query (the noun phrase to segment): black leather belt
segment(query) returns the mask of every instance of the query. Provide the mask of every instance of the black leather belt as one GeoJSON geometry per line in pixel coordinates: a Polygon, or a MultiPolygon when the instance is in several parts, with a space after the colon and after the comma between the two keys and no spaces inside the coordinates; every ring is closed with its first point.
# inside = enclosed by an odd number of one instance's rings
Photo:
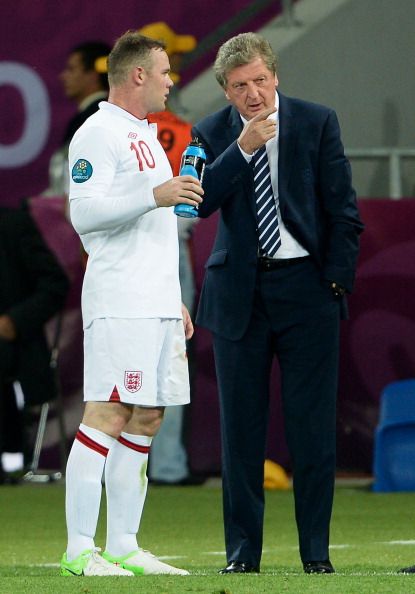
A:
{"type": "Polygon", "coordinates": [[[287,258],[283,259],[283,258],[278,259],[266,257],[258,257],[258,266],[260,270],[264,271],[268,271],[306,261],[306,260],[310,259],[310,256],[302,256],[304,257],[287,258]]]}

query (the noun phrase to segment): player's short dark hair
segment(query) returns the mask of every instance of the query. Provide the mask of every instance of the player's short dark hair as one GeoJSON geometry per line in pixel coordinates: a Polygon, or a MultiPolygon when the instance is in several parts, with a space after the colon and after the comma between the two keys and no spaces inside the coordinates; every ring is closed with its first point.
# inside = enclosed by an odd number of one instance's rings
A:
{"type": "Polygon", "coordinates": [[[163,41],[150,38],[140,34],[135,30],[129,30],[118,39],[115,44],[109,55],[108,62],[108,75],[110,84],[115,86],[121,84],[126,78],[131,68],[135,65],[139,65],[146,69],[150,69],[152,65],[151,51],[154,49],[165,50],[166,46],[163,41]]]}

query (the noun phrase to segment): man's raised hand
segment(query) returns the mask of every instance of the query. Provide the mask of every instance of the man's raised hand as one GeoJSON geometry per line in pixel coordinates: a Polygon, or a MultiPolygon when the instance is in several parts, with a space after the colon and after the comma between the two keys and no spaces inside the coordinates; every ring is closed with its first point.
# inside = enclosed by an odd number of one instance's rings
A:
{"type": "Polygon", "coordinates": [[[265,143],[276,135],[277,125],[275,119],[268,119],[269,116],[276,111],[275,106],[264,110],[252,118],[244,127],[238,139],[238,144],[244,152],[251,154],[256,150],[263,146],[265,143]]]}

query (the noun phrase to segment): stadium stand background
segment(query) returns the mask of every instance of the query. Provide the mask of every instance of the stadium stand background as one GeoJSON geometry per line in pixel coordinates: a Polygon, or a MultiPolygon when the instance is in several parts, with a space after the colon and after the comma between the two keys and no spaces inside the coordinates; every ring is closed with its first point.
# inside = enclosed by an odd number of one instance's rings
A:
{"type": "MultiPolygon", "coordinates": [[[[208,68],[219,42],[240,31],[258,30],[269,38],[280,58],[280,90],[286,94],[328,104],[338,111],[347,153],[381,148],[392,156],[392,149],[414,149],[415,127],[413,100],[415,96],[413,25],[415,21],[415,3],[411,0],[298,0],[295,4],[295,17],[301,24],[287,27],[280,22],[281,2],[266,0],[233,0],[215,5],[197,0],[184,0],[175,3],[125,0],[119,14],[114,0],[101,0],[99,13],[93,5],[75,0],[68,4],[52,4],[43,0],[33,4],[18,0],[13,5],[2,3],[0,17],[8,26],[0,40],[0,104],[1,112],[0,147],[1,205],[18,205],[23,197],[34,196],[47,186],[47,163],[73,110],[61,91],[58,76],[70,46],[95,36],[111,43],[124,30],[157,20],[165,20],[178,32],[194,31],[199,45],[183,72],[182,103],[191,121],[225,104],[222,93],[208,68]]],[[[402,157],[398,183],[390,184],[390,159],[382,158],[352,157],[354,177],[363,218],[366,223],[355,294],[350,301],[352,319],[344,324],[339,393],[339,469],[366,472],[371,470],[374,429],[377,421],[380,390],[390,381],[415,376],[415,314],[413,303],[415,284],[415,243],[411,226],[415,213],[415,171],[412,157],[402,157]],[[396,201],[396,184],[402,199],[396,201]]],[[[82,387],[81,382],[79,294],[81,281],[76,238],[62,215],[62,201],[58,198],[47,203],[41,199],[33,200],[33,213],[49,243],[69,270],[72,280],[72,291],[64,326],[60,366],[66,406],[66,421],[69,435],[79,420],[82,387]]],[[[190,455],[194,470],[214,474],[220,472],[217,396],[209,337],[200,328],[197,332],[198,358],[198,383],[191,416],[190,455]]],[[[199,224],[195,241],[195,258],[199,288],[214,231],[215,218],[199,224]]],[[[281,426],[269,436],[269,456],[289,469],[289,461],[281,426]]],[[[46,439],[45,459],[52,462],[58,427],[51,422],[46,439]]],[[[272,417],[279,418],[279,399],[273,399],[272,417]]]]}

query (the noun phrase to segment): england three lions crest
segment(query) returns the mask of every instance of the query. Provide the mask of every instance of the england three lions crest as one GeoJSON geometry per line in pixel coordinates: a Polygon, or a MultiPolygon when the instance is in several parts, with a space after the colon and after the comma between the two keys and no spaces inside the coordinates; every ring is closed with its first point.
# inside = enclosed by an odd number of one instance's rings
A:
{"type": "Polygon", "coordinates": [[[140,390],[142,386],[142,371],[125,371],[124,378],[124,385],[127,391],[134,393],[140,390]]]}

